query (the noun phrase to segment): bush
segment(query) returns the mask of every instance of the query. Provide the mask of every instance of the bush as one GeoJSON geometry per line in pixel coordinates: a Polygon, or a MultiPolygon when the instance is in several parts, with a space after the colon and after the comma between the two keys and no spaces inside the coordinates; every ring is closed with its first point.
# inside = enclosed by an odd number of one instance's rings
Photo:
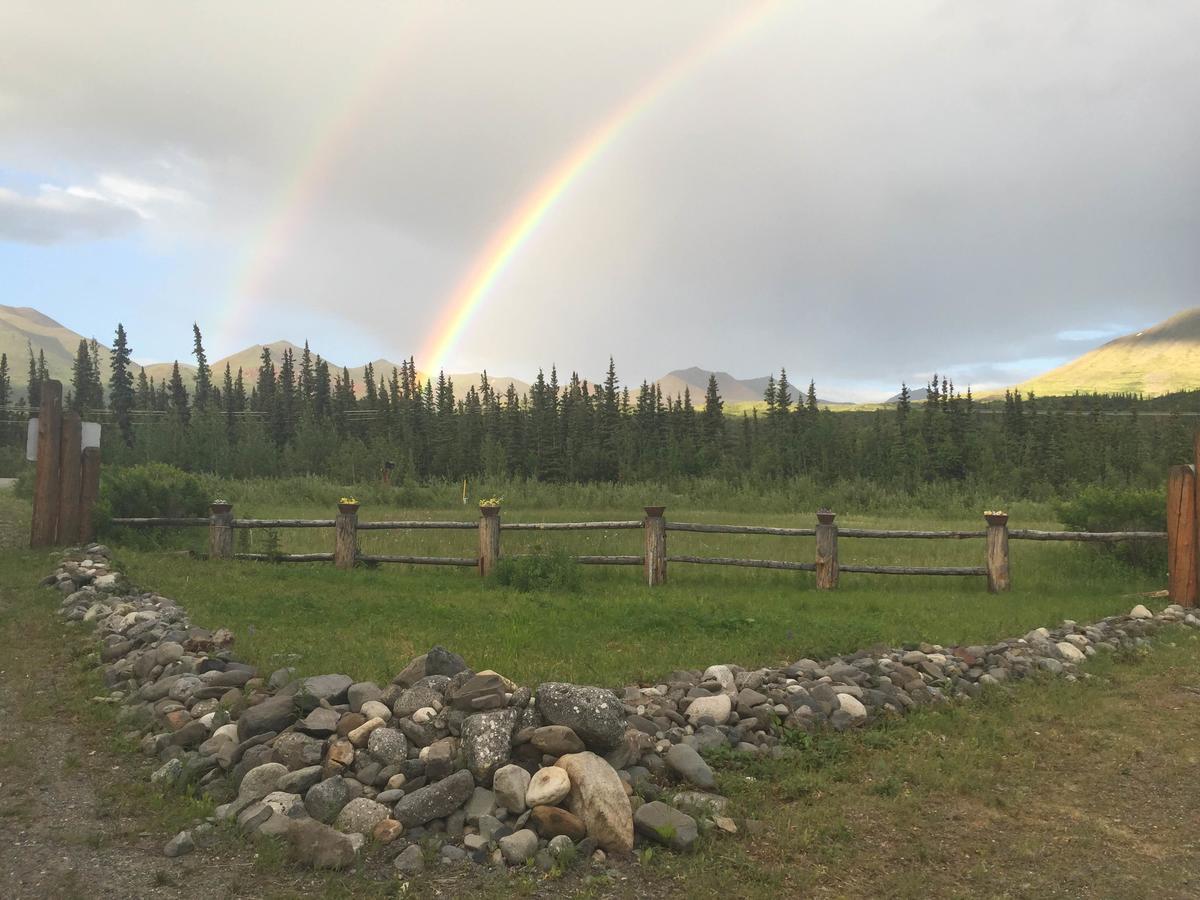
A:
{"type": "MultiPolygon", "coordinates": [[[[102,477],[100,495],[97,505],[97,533],[112,534],[115,530],[109,523],[112,518],[127,517],[207,517],[210,500],[209,492],[202,478],[169,465],[160,463],[149,463],[106,472],[102,477]]],[[[181,529],[149,529],[140,531],[144,539],[153,544],[160,544],[181,534],[181,529]]],[[[120,537],[127,544],[133,536],[132,529],[121,529],[120,537]]]]}
{"type": "Polygon", "coordinates": [[[565,549],[548,550],[538,545],[529,555],[501,557],[495,568],[494,577],[497,584],[513,588],[522,593],[546,589],[577,591],[581,582],[580,566],[565,549]]]}
{"type": "MultiPolygon", "coordinates": [[[[1164,490],[1126,489],[1092,486],[1081,490],[1074,499],[1059,503],[1057,511],[1064,525],[1071,530],[1102,532],[1125,531],[1166,531],[1166,498],[1164,490]]],[[[1166,544],[1161,541],[1132,541],[1113,544],[1098,545],[1103,551],[1111,554],[1125,563],[1147,571],[1162,572],[1166,570],[1166,544]]]]}

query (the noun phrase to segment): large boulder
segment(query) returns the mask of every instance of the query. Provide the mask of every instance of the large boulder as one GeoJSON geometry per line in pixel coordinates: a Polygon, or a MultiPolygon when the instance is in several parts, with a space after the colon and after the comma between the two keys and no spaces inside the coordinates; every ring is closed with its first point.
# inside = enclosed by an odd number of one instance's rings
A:
{"type": "Polygon", "coordinates": [[[626,855],[632,852],[634,827],[631,807],[622,783],[615,770],[602,758],[591,752],[564,755],[555,764],[566,771],[570,779],[571,789],[568,799],[569,808],[585,825],[589,836],[595,839],[600,847],[607,852],[618,855],[626,855]]]}
{"type": "Polygon", "coordinates": [[[274,696],[244,710],[237,721],[237,736],[239,742],[243,742],[257,735],[269,732],[280,732],[298,719],[298,712],[291,696],[274,696]]]}
{"type": "Polygon", "coordinates": [[[561,683],[545,683],[539,686],[537,693],[537,707],[546,723],[568,726],[589,748],[605,754],[616,747],[624,734],[625,726],[622,703],[614,693],[602,688],[561,683]]]}
{"type": "Polygon", "coordinates": [[[504,709],[470,715],[464,720],[461,730],[461,745],[466,766],[477,782],[485,786],[491,784],[495,770],[508,761],[512,747],[512,736],[517,716],[516,709],[504,709]]]}

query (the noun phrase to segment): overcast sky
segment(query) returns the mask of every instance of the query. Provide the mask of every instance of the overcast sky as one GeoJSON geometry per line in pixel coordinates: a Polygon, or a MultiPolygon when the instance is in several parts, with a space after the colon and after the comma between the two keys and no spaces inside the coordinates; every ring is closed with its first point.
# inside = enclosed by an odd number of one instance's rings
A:
{"type": "Polygon", "coordinates": [[[202,326],[213,358],[261,340],[305,340],[338,363],[420,354],[454,294],[492,239],[547,174],[614,111],[683,58],[689,67],[582,170],[510,262],[445,360],[448,371],[479,369],[529,378],[540,364],[596,376],[612,354],[626,382],[694,364],[752,377],[784,365],[798,382],[814,377],[826,397],[875,397],[943,370],[978,386],[1016,381],[1106,340],[1200,303],[1200,2],[1125,2],[780,2],[700,58],[693,50],[746,10],[734,2],[584,3],[71,2],[4,0],[0,19],[0,303],[33,306],[78,331],[106,339],[121,319],[141,360],[187,357],[193,318],[202,326]]]}

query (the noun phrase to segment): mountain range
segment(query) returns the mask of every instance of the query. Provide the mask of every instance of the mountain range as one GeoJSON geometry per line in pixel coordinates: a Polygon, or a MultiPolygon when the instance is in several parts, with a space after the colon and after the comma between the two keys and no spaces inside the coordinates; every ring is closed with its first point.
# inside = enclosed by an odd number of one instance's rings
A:
{"type": "MultiPolygon", "coordinates": [[[[1114,339],[1061,366],[1016,386],[1046,396],[1095,392],[1123,392],[1153,395],[1200,388],[1200,306],[1180,313],[1151,328],[1114,339]]],[[[78,344],[85,337],[32,308],[0,305],[0,352],[7,354],[15,393],[23,396],[29,347],[44,353],[50,374],[69,384],[78,344]]],[[[715,375],[720,393],[728,407],[761,402],[769,376],[741,380],[726,372],[691,367],[672,371],[656,380],[665,397],[681,396],[687,389],[696,405],[701,405],[710,375],[715,375]]],[[[227,363],[235,373],[239,368],[252,381],[265,345],[257,344],[209,363],[219,383],[227,363]]],[[[497,393],[504,393],[511,383],[519,394],[529,391],[529,383],[509,376],[488,376],[497,393]]],[[[481,372],[448,373],[459,395],[467,386],[480,384],[481,372]]],[[[266,344],[277,364],[286,348],[298,357],[303,349],[285,340],[266,344]]],[[[170,377],[172,363],[145,364],[146,375],[159,381],[170,377]]],[[[376,377],[388,377],[397,363],[384,358],[371,362],[376,377]]],[[[347,368],[352,380],[361,385],[366,364],[347,368]]],[[[197,370],[192,364],[180,362],[179,367],[189,385],[197,370]]],[[[108,370],[109,349],[99,344],[102,370],[108,370]]],[[[793,400],[802,398],[807,388],[788,384],[793,400]]],[[[912,400],[924,400],[924,389],[913,387],[912,400]]],[[[837,401],[818,400],[823,405],[851,406],[837,401]]],[[[896,403],[898,395],[881,402],[896,403]]]]}

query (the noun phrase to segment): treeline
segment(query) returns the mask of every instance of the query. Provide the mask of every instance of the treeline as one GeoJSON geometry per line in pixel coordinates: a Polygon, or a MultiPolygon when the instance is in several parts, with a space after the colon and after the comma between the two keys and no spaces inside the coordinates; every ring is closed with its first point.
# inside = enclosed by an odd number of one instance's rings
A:
{"type": "MultiPolygon", "coordinates": [[[[702,476],[766,482],[800,476],[829,481],[862,478],[910,489],[924,483],[968,483],[1016,498],[1060,493],[1080,483],[1160,486],[1165,466],[1188,459],[1193,421],[1180,415],[1138,416],[1149,402],[1126,396],[1042,399],[1010,393],[1003,403],[981,404],[944,377],[927,383],[928,400],[914,403],[906,386],[895,407],[865,413],[820,410],[812,383],[804,397],[794,397],[785,371],[768,381],[762,411],[728,417],[714,377],[703,397],[665,396],[656,385],[622,386],[612,362],[602,383],[592,385],[573,374],[562,383],[555,368],[539,373],[527,394],[494,391],[486,376],[459,396],[449,378],[420,382],[412,359],[386,373],[367,368],[361,385],[308,350],[276,359],[265,348],[256,372],[210,370],[198,326],[193,331],[197,375],[189,388],[176,364],[169,379],[156,382],[132,362],[126,331],[118,324],[107,383],[101,381],[98,349],[81,341],[67,403],[105,418],[105,459],[110,464],[162,460],[190,470],[237,477],[316,473],[350,481],[375,477],[390,463],[395,482],[431,479],[525,478],[551,482],[612,482],[702,476]]],[[[30,354],[30,397],[43,372],[30,354]]],[[[0,359],[1,389],[9,391],[6,360],[0,359]]]]}

